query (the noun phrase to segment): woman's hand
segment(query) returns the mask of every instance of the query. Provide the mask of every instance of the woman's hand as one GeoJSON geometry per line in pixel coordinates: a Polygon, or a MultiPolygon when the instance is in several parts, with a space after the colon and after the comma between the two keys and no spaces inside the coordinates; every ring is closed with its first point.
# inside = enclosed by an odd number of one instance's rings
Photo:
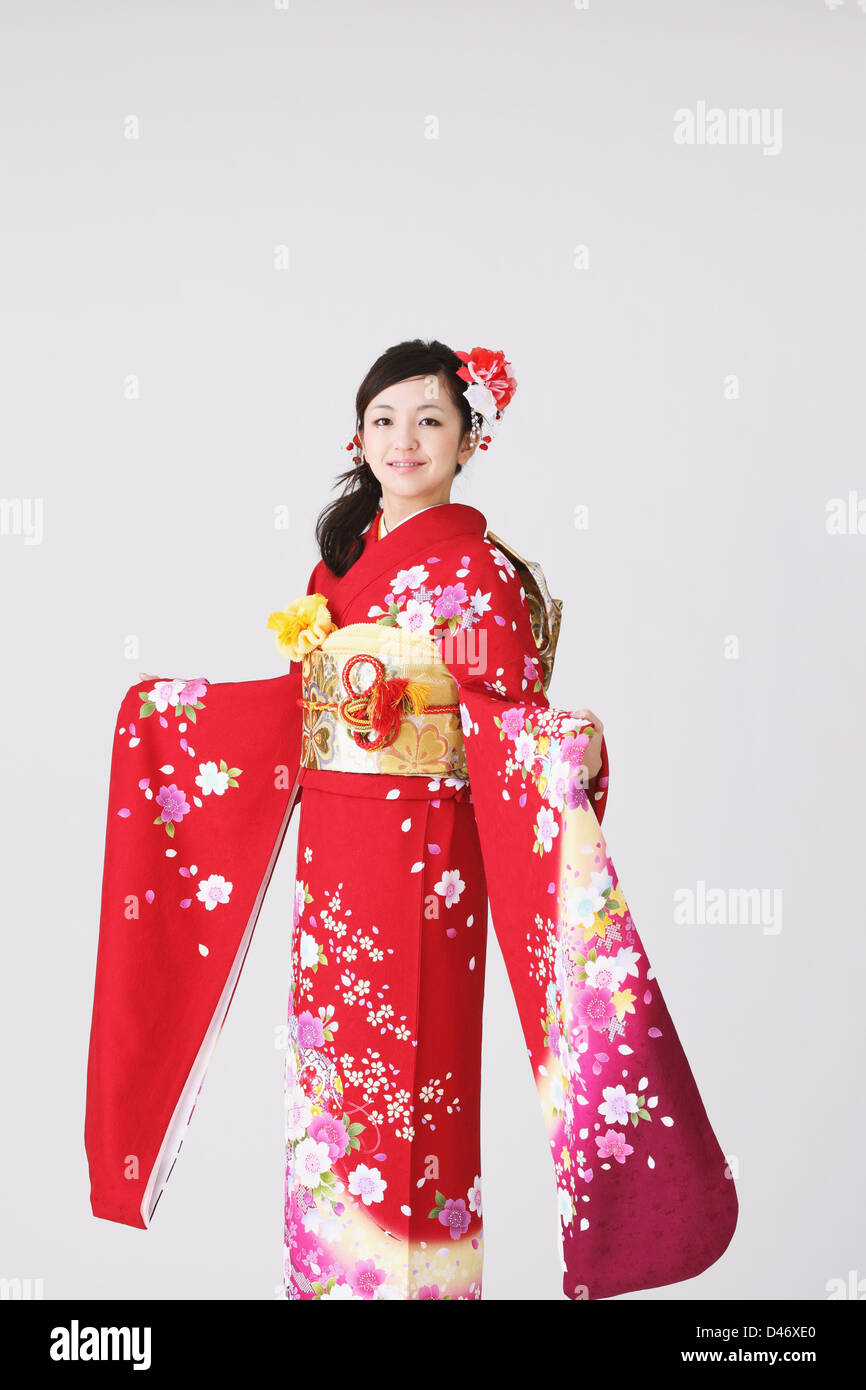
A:
{"type": "Polygon", "coordinates": [[[587,769],[587,777],[590,782],[596,778],[601,770],[602,762],[601,748],[604,730],[602,722],[594,712],[586,707],[575,712],[581,717],[589,720],[593,724],[595,731],[587,748],[583,763],[587,769]]]}

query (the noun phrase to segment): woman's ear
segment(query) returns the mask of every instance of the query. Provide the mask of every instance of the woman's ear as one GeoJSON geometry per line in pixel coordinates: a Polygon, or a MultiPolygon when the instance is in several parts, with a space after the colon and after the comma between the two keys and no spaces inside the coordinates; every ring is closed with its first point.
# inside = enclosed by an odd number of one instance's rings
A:
{"type": "Polygon", "coordinates": [[[477,447],[477,443],[469,444],[470,435],[468,431],[464,435],[461,445],[458,451],[457,460],[458,464],[465,464],[473,455],[477,447]]]}

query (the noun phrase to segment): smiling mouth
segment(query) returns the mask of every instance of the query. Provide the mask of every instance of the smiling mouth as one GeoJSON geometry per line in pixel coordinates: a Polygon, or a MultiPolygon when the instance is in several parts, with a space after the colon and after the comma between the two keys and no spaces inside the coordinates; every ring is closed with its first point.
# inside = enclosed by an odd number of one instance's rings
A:
{"type": "Polygon", "coordinates": [[[410,469],[422,466],[424,461],[390,461],[388,466],[399,469],[410,469]]]}

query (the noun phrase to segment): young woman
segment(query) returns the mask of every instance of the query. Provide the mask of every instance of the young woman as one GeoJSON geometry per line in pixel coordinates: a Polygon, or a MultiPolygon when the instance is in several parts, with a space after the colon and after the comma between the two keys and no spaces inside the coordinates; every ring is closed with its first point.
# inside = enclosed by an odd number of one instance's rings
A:
{"type": "MultiPolygon", "coordinates": [[[[238,981],[265,893],[295,805],[300,804],[286,1045],[285,1295],[292,1300],[479,1299],[482,1290],[483,1216],[479,1122],[481,1038],[488,903],[516,1001],[548,1134],[558,1196],[564,1295],[594,1300],[691,1278],[720,1258],[736,1227],[738,1197],[622,891],[601,830],[609,770],[601,721],[588,709],[554,709],[546,700],[561,613],[539,570],[489,530],[482,512],[450,499],[453,482],[514,395],[515,379],[503,354],[415,340],[391,348],[373,365],[356,394],[355,461],[316,528],[322,554],[303,595],[267,619],[291,665],[287,676],[251,682],[145,676],[121,702],[114,734],[85,1122],[93,1215],[147,1229],[171,1175],[238,981]]],[[[514,1249],[542,1193],[519,1191],[510,1216],[514,1249]]]]}
{"type": "MultiPolygon", "coordinates": [[[[301,795],[287,1058],[285,1282],[289,1299],[481,1298],[483,1221],[479,1116],[482,1022],[488,901],[518,1003],[551,1139],[560,1203],[568,1297],[595,1298],[690,1277],[716,1259],[730,1239],[737,1209],[734,1189],[628,912],[599,830],[608,783],[602,723],[592,711],[552,712],[546,698],[558,613],[550,601],[532,611],[517,565],[476,509],[450,500],[454,480],[487,436],[480,421],[500,417],[517,384],[502,354],[417,340],[392,347],[372,366],[356,394],[357,450],[342,496],[325,509],[316,528],[321,554],[303,599],[269,620],[285,653],[303,665],[301,795]]],[[[531,1194],[515,1194],[514,1247],[531,1194]]]]}

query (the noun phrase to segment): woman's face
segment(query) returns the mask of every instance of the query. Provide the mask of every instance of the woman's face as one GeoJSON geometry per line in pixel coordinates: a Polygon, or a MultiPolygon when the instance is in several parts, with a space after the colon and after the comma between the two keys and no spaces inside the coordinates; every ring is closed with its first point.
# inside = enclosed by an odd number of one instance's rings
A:
{"type": "Polygon", "coordinates": [[[413,504],[411,509],[448,501],[457,463],[465,463],[475,450],[464,434],[461,416],[442,379],[435,376],[419,376],[390,385],[374,397],[365,411],[360,434],[366,459],[382,488],[384,501],[389,502],[389,510],[405,512],[407,503],[413,504]]]}

